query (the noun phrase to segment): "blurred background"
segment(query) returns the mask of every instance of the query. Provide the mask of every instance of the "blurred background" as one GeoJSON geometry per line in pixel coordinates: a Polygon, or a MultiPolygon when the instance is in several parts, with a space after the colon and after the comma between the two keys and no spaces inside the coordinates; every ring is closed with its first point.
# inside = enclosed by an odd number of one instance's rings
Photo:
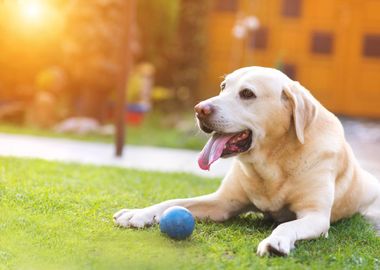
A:
{"type": "Polygon", "coordinates": [[[114,120],[119,112],[127,128],[127,143],[198,149],[204,144],[205,138],[197,131],[191,107],[200,100],[218,94],[221,76],[243,66],[258,65],[278,68],[310,90],[326,107],[341,117],[349,136],[380,143],[380,14],[380,1],[376,0],[176,0],[94,0],[90,1],[70,0],[0,0],[0,132],[69,137],[90,140],[113,141],[114,120]],[[119,103],[123,104],[123,111],[116,111],[119,103]]]}

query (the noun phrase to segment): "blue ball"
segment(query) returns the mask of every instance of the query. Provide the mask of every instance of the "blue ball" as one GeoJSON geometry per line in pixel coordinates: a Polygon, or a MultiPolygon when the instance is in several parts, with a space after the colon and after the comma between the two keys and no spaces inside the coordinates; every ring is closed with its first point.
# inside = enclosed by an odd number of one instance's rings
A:
{"type": "Polygon", "coordinates": [[[160,219],[160,228],[161,232],[166,234],[170,237],[177,240],[183,240],[191,235],[194,229],[195,225],[195,221],[193,216],[190,211],[183,207],[175,206],[169,208],[165,211],[160,219]]]}

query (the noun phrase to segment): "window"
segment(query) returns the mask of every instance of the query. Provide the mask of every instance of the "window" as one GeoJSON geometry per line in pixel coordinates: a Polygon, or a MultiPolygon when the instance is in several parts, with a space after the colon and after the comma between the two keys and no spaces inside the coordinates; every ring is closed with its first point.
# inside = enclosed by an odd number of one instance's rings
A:
{"type": "Polygon", "coordinates": [[[364,56],[371,57],[380,57],[380,34],[368,34],[364,36],[363,44],[363,48],[362,53],[364,56]]]}
{"type": "Polygon", "coordinates": [[[216,0],[215,3],[215,8],[217,11],[232,12],[236,12],[238,8],[238,4],[237,0],[216,0]]]}
{"type": "Polygon", "coordinates": [[[264,27],[262,27],[252,32],[251,37],[249,44],[250,48],[257,49],[265,49],[267,48],[268,38],[268,29],[264,27]]]}
{"type": "Polygon", "coordinates": [[[297,79],[296,78],[296,66],[293,64],[288,63],[284,63],[281,69],[283,73],[284,73],[290,78],[293,80],[297,79]]]}
{"type": "Polygon", "coordinates": [[[303,0],[282,0],[282,15],[285,17],[300,17],[301,15],[301,1],[303,0]]]}
{"type": "Polygon", "coordinates": [[[313,53],[326,54],[331,54],[333,50],[333,36],[331,33],[323,32],[314,32],[312,35],[311,50],[313,53]]]}

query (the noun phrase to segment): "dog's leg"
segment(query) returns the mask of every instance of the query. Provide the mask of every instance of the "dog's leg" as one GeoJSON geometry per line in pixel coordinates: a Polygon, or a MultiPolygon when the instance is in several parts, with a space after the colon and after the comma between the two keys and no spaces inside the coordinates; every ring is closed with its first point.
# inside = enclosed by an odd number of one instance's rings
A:
{"type": "Polygon", "coordinates": [[[379,197],[365,212],[364,217],[373,224],[377,232],[377,234],[380,238],[380,194],[379,197]]]}
{"type": "Polygon", "coordinates": [[[377,235],[380,236],[380,181],[372,175],[366,171],[362,171],[362,182],[364,192],[363,193],[365,197],[362,199],[363,205],[361,210],[361,214],[370,222],[373,224],[377,232],[377,235]]]}
{"type": "Polygon", "coordinates": [[[296,213],[297,219],[295,220],[283,223],[274,229],[270,236],[261,241],[257,249],[257,254],[261,256],[273,254],[278,255],[288,255],[295,246],[295,241],[300,240],[311,239],[319,237],[323,235],[327,237],[330,224],[331,209],[334,198],[334,189],[333,182],[331,181],[317,188],[318,184],[311,182],[307,182],[311,188],[312,193],[309,193],[309,197],[303,197],[293,201],[292,210],[296,213]],[[319,200],[322,196],[323,200],[319,200]]]}
{"type": "Polygon", "coordinates": [[[234,215],[239,213],[244,208],[240,202],[224,198],[217,193],[214,193],[198,197],[185,199],[176,199],[167,201],[148,207],[141,209],[124,209],[118,212],[113,216],[116,224],[123,227],[133,227],[140,228],[151,225],[158,222],[163,212],[168,208],[174,206],[182,206],[191,211],[195,218],[200,219],[208,218],[215,221],[223,221],[234,215]]]}
{"type": "Polygon", "coordinates": [[[373,224],[378,236],[380,237],[380,184],[376,187],[373,188],[371,192],[378,190],[377,191],[377,195],[370,205],[366,207],[364,211],[362,211],[363,216],[371,223],[373,224]]]}
{"type": "Polygon", "coordinates": [[[125,209],[121,210],[114,215],[114,219],[116,224],[123,227],[133,227],[140,228],[151,225],[158,222],[163,212],[168,208],[172,206],[181,206],[185,207],[191,211],[195,218],[200,219],[208,218],[215,221],[223,221],[233,216],[248,210],[250,202],[245,193],[241,187],[239,182],[233,177],[234,173],[229,173],[223,181],[219,189],[214,193],[193,198],[169,200],[152,206],[140,209],[125,209]]]}
{"type": "Polygon", "coordinates": [[[308,239],[316,238],[322,235],[328,236],[327,235],[330,224],[329,216],[324,213],[314,212],[304,213],[304,216],[296,220],[284,223],[279,225],[271,234],[271,235],[262,241],[260,243],[257,250],[257,254],[261,256],[272,254],[279,255],[288,255],[293,248],[295,243],[297,240],[308,239]]]}

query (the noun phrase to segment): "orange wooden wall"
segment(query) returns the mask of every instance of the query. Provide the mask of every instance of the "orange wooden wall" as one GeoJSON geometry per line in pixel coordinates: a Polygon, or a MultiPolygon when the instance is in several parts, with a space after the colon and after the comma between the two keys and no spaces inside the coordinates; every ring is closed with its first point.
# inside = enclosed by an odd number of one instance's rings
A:
{"type": "Polygon", "coordinates": [[[241,66],[258,65],[282,68],[287,73],[306,87],[328,108],[334,112],[349,115],[361,116],[380,117],[380,0],[374,0],[215,0],[209,17],[208,28],[208,47],[207,52],[208,64],[204,79],[204,93],[202,98],[214,95],[219,92],[220,77],[241,66]],[[238,19],[250,15],[257,16],[260,22],[260,29],[248,33],[244,39],[238,40],[232,34],[232,29],[238,19]],[[292,8],[299,8],[297,16],[292,8]],[[255,46],[254,41],[261,43],[255,46]],[[288,14],[284,9],[288,8],[288,14]]]}

